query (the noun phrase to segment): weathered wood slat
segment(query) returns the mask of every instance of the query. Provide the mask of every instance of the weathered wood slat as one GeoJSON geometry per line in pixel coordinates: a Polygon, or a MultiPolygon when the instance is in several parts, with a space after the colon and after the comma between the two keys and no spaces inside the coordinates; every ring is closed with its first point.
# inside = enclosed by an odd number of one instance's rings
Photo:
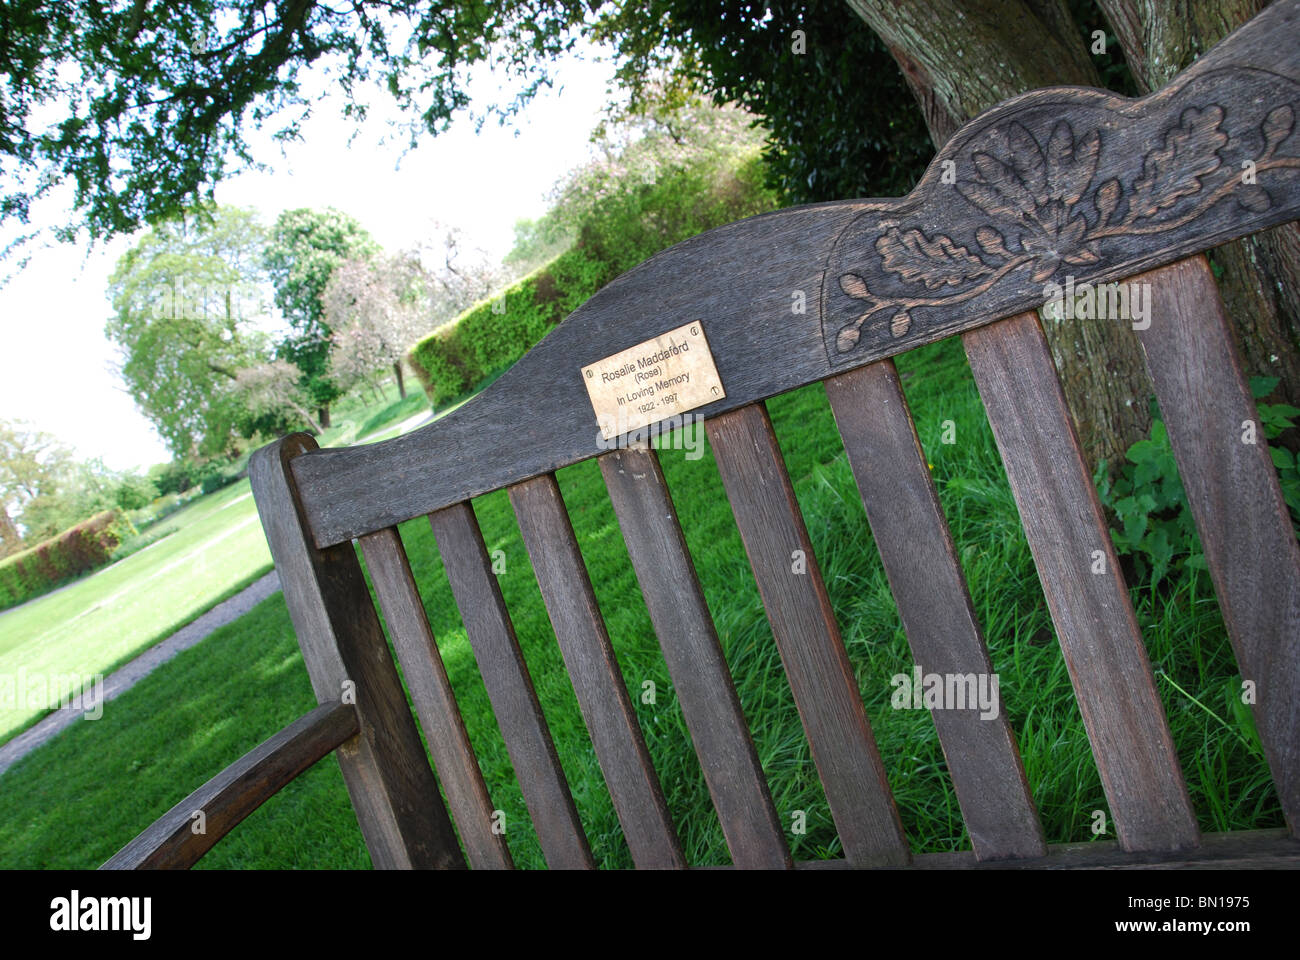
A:
{"type": "MultiPolygon", "coordinates": [[[[827,379],[825,386],[915,660],[924,675],[993,678],[993,669],[978,625],[952,539],[892,360],[885,360],[827,379]]],[[[975,854],[981,859],[1042,856],[1046,850],[1043,834],[999,692],[994,714],[986,716],[973,701],[966,710],[947,706],[931,712],[975,854]]]]}
{"type": "Polygon", "coordinates": [[[472,508],[468,503],[459,503],[430,515],[429,519],[457,605],[547,864],[553,869],[584,869],[594,867],[591,851],[523,657],[472,508]]]}
{"type": "Polygon", "coordinates": [[[316,452],[295,462],[317,544],[326,545],[351,538],[604,452],[579,369],[674,328],[703,319],[727,397],[700,409],[713,416],[1042,304],[1044,279],[1067,272],[1079,283],[1119,279],[1300,216],[1300,143],[1286,125],[1300,110],[1300,21],[1295,0],[1280,0],[1233,34],[1160,91],[1133,101],[1099,90],[1048,87],[1011,99],[970,120],[943,146],[915,190],[905,198],[817,204],[761,215],[690,238],[635,268],[602,289],[479,397],[420,431],[382,443],[316,452]],[[1245,160],[1255,165],[1257,183],[1244,184],[1240,175],[1245,160]],[[1147,175],[1156,169],[1195,171],[1195,175],[1147,175]],[[792,296],[801,296],[806,311],[792,314],[792,296]],[[1160,154],[1179,143],[1176,162],[1160,154]]]}
{"type": "Polygon", "coordinates": [[[1170,850],[1197,844],[1198,830],[1150,666],[1091,477],[1082,459],[1075,431],[1036,313],[1024,313],[963,335],[967,354],[1001,454],[1060,642],[1121,844],[1128,850],[1170,850]]]}
{"type": "Polygon", "coordinates": [[[708,436],[754,575],[846,856],[859,866],[907,863],[909,852],[857,685],[766,409],[759,403],[706,421],[708,436]]]}
{"type": "Polygon", "coordinates": [[[643,445],[608,453],[598,461],[679,701],[735,865],[742,868],[789,868],[793,862],[693,565],[656,452],[643,445]]]}
{"type": "Polygon", "coordinates": [[[1243,679],[1251,681],[1255,689],[1254,717],[1283,810],[1293,832],[1300,831],[1300,553],[1257,411],[1238,358],[1233,338],[1209,264],[1203,255],[1132,278],[1129,283],[1150,284],[1151,323],[1138,333],[1243,679]]]}
{"type": "Polygon", "coordinates": [[[249,752],[169,810],[100,868],[108,870],[131,869],[188,869],[253,811],[321,758],[355,736],[361,730],[355,708],[337,701],[321,705],[249,752]]]}
{"type": "Polygon", "coordinates": [[[509,869],[513,865],[504,834],[494,830],[494,809],[460,713],[457,702],[431,630],[397,528],[388,528],[361,538],[359,542],[407,684],[419,716],[441,781],[471,865],[481,869],[509,869]]]}
{"type": "Polygon", "coordinates": [[[346,543],[323,549],[314,546],[303,522],[301,496],[290,470],[290,461],[317,446],[310,436],[298,432],[260,449],[250,459],[250,484],[316,697],[322,703],[340,699],[346,689],[354,696],[362,734],[336,753],[369,852],[376,869],[466,866],[422,744],[352,544],[346,543]]]}
{"type": "Polygon", "coordinates": [[[548,473],[508,488],[509,494],[555,634],[633,859],[638,868],[684,868],[686,864],[603,621],[555,477],[548,473]]]}

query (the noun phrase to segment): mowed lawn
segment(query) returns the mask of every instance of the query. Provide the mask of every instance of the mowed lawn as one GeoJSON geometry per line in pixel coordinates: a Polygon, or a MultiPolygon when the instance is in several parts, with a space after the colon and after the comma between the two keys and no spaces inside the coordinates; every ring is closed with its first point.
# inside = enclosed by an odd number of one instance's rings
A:
{"type": "MultiPolygon", "coordinates": [[[[107,707],[102,720],[79,723],[0,777],[0,867],[96,867],[184,795],[314,705],[282,596],[276,596],[161,668],[107,707]]],[[[952,340],[902,357],[899,367],[1000,681],[1002,705],[1015,733],[1049,843],[1114,837],[1114,827],[1094,835],[1095,811],[1108,808],[1006,479],[958,342],[952,340]],[[957,443],[940,442],[945,420],[955,421],[957,443]]],[[[822,388],[817,384],[767,402],[909,840],[917,852],[959,849],[969,844],[931,719],[925,710],[892,710],[890,677],[911,670],[912,660],[822,388]]],[[[712,455],[693,461],[680,449],[661,449],[661,461],[779,813],[796,859],[817,859],[842,853],[712,455]]],[[[1204,830],[1277,826],[1283,823],[1258,745],[1233,700],[1241,682],[1205,575],[1192,573],[1157,593],[1134,583],[1132,594],[1194,805],[1204,830]]],[[[558,478],[616,653],[687,858],[693,864],[728,863],[726,847],[597,466],[592,460],[558,471],[558,478]],[[647,679],[657,688],[653,704],[639,696],[647,679]]],[[[499,491],[474,502],[487,547],[505,555],[501,586],[590,843],[601,865],[630,866],[630,857],[579,712],[506,495],[499,491]]],[[[335,761],[328,758],[255,813],[200,862],[203,867],[365,867],[369,862],[335,761]]],[[[517,866],[540,867],[544,863],[427,522],[417,518],[400,528],[435,633],[517,866]]]]}
{"type": "MultiPolygon", "coordinates": [[[[271,559],[246,479],[191,504],[158,522],[177,531],[118,562],[57,591],[0,614],[0,674],[16,675],[21,666],[28,675],[107,674],[271,568],[271,559]]],[[[0,710],[0,741],[7,740],[45,712],[22,704],[14,708],[0,710]]]]}
{"type": "MultiPolygon", "coordinates": [[[[27,676],[104,675],[158,642],[271,569],[271,559],[247,480],[242,480],[195,501],[155,523],[152,530],[175,530],[146,548],[57,591],[0,614],[0,675],[27,676]]],[[[351,397],[336,413],[335,425],[321,437],[323,445],[352,442],[360,434],[370,441],[396,434],[398,426],[409,429],[429,411],[427,401],[417,392],[400,401],[386,399],[368,406],[351,397]]],[[[45,711],[21,703],[12,709],[0,704],[0,742],[4,742],[40,718],[45,711]]]]}

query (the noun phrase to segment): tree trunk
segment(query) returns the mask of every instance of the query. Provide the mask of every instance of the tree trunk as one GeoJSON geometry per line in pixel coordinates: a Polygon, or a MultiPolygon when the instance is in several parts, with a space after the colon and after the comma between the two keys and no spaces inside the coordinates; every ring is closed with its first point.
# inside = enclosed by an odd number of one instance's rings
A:
{"type": "MultiPolygon", "coordinates": [[[[328,424],[323,424],[313,419],[308,411],[291,399],[286,403],[308,424],[312,431],[319,435],[328,424]]],[[[321,411],[327,412],[327,408],[320,408],[321,411]]]]}
{"type": "MultiPolygon", "coordinates": [[[[1279,377],[1278,394],[1283,401],[1300,407],[1300,227],[1292,222],[1217,248],[1210,255],[1223,272],[1218,281],[1229,316],[1235,319],[1235,334],[1247,374],[1279,377]]],[[[1133,77],[1143,93],[1161,88],[1197,57],[1268,5],[1264,0],[1207,0],[1193,4],[1167,2],[1163,0],[1098,0],[1119,41],[1133,77]]],[[[1283,437],[1294,450],[1298,439],[1283,437]]]]}
{"type": "Polygon", "coordinates": [[[394,362],[393,367],[399,392],[399,399],[406,399],[406,391],[404,385],[404,378],[401,360],[394,362]]]}
{"type": "MultiPolygon", "coordinates": [[[[1099,75],[1088,54],[1083,34],[1061,0],[917,0],[904,4],[883,0],[847,0],[851,8],[882,38],[900,66],[923,111],[933,141],[939,148],[963,122],[1005,98],[1042,86],[1073,84],[1100,86],[1099,75]]],[[[1113,471],[1130,445],[1147,434],[1151,422],[1146,399],[1152,391],[1137,338],[1123,325],[1086,319],[1055,319],[1044,317],[1042,322],[1086,456],[1093,463],[1105,458],[1113,471]]]]}
{"type": "MultiPolygon", "coordinates": [[[[328,404],[318,406],[318,425],[321,430],[330,428],[330,414],[328,404]]],[[[310,417],[307,417],[308,423],[312,422],[310,417]]]]}

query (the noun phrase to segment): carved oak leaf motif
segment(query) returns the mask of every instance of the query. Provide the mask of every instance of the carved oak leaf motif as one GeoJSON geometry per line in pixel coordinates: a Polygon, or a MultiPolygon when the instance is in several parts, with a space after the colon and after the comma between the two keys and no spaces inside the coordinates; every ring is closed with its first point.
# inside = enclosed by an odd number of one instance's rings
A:
{"type": "Polygon", "coordinates": [[[1006,159],[979,150],[972,155],[976,175],[973,180],[958,181],[957,187],[962,196],[993,218],[1022,225],[1025,231],[1019,238],[1022,248],[1036,260],[1033,278],[1036,282],[1049,278],[1061,263],[1084,264],[1096,262],[1100,255],[1095,245],[1084,242],[1088,222],[1074,210],[1090,186],[1097,169],[1100,149],[1100,134],[1095,129],[1076,142],[1070,125],[1062,119],[1054,127],[1044,148],[1019,122],[1010,123],[1005,131],[1006,159]]]}
{"type": "Polygon", "coordinates": [[[910,229],[901,233],[896,227],[891,227],[877,240],[876,247],[886,269],[900,275],[909,282],[921,281],[929,290],[948,285],[957,285],[968,279],[972,279],[991,273],[991,269],[965,247],[956,245],[948,236],[940,234],[928,239],[920,229],[910,229]]]}
{"type": "MultiPolygon", "coordinates": [[[[1224,108],[1212,104],[1183,110],[1176,124],[1166,130],[1159,144],[1143,155],[1139,175],[1128,184],[1114,176],[1093,188],[1100,161],[1101,131],[1095,128],[1077,140],[1068,121],[1057,120],[1043,144],[1017,119],[991,134],[969,157],[974,176],[956,183],[961,195],[991,219],[974,230],[974,244],[968,247],[941,233],[928,237],[920,227],[889,224],[872,244],[884,272],[926,290],[902,295],[875,295],[859,273],[839,274],[840,290],[861,303],[862,312],[836,332],[835,349],[848,354],[860,341],[863,325],[875,316],[888,317],[890,334],[899,338],[909,332],[915,310],[962,303],[985,292],[1011,272],[1029,267],[1033,282],[1047,281],[1062,264],[1085,265],[1099,263],[1104,239],[1135,234],[1157,234],[1186,226],[1227,197],[1255,213],[1269,209],[1274,200],[1262,186],[1242,183],[1218,153],[1230,143],[1222,128],[1224,108]]],[[[1276,152],[1295,133],[1296,117],[1292,105],[1283,103],[1269,111],[1257,128],[1263,145],[1252,161],[1256,172],[1299,166],[1300,158],[1276,152]]]]}
{"type": "Polygon", "coordinates": [[[864,280],[860,276],[850,273],[841,276],[839,280],[841,288],[846,294],[854,298],[865,299],[870,296],[868,289],[864,280]]]}
{"type": "Polygon", "coordinates": [[[1150,217],[1174,204],[1183,197],[1202,191],[1202,178],[1216,171],[1222,164],[1217,152],[1228,143],[1228,137],[1219,129],[1224,110],[1216,104],[1202,109],[1190,107],[1183,111],[1179,124],[1167,132],[1162,146],[1147,153],[1143,161],[1143,173],[1134,183],[1130,200],[1132,216],[1137,219],[1150,217]]]}

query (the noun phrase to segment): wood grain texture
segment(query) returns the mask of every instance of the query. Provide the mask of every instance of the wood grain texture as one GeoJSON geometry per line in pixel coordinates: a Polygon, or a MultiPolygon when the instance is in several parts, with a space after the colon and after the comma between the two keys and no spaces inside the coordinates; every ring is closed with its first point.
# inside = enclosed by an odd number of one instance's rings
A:
{"type": "Polygon", "coordinates": [[[307,434],[293,434],[256,451],[248,464],[251,488],[316,697],[322,703],[354,696],[361,734],[336,753],[371,858],[376,868],[465,867],[464,859],[440,795],[353,547],[349,542],[321,550],[313,545],[302,520],[300,496],[288,466],[293,458],[317,447],[307,434]]]}
{"type": "Polygon", "coordinates": [[[485,784],[433,634],[431,630],[397,528],[387,528],[359,539],[362,553],[407,684],[471,866],[480,869],[509,869],[513,865],[504,833],[494,831],[494,808],[485,784]]]}
{"type": "Polygon", "coordinates": [[[357,713],[352,706],[337,701],[321,705],[236,761],[169,810],[100,868],[108,870],[129,869],[188,869],[254,810],[321,758],[355,736],[360,730],[357,713]],[[199,823],[194,814],[202,813],[202,832],[195,832],[199,823]]]}
{"type": "Polygon", "coordinates": [[[758,403],[706,421],[708,436],[771,627],[846,856],[857,866],[907,863],[909,851],[863,706],[861,697],[766,409],[758,403]]]}
{"type": "Polygon", "coordinates": [[[509,494],[552,626],[634,863],[639,868],[684,868],[686,863],[656,775],[652,765],[555,478],[549,473],[510,487],[509,494]]]}
{"type": "Polygon", "coordinates": [[[605,452],[580,368],[689,322],[704,320],[727,398],[699,409],[709,417],[1030,308],[1048,299],[1043,286],[1071,275],[1077,283],[1116,280],[1300,216],[1300,53],[1298,0],[1282,0],[1234,33],[1162,90],[1133,102],[1101,90],[1050,87],[1010,99],[968,122],[945,144],[912,194],[900,199],[843,201],[777,211],[712,230],[658,254],[602,289],[481,395],[422,430],[382,443],[313,452],[293,464],[317,544],[332,544],[605,452]],[[1244,160],[1255,163],[1257,183],[1240,181],[1244,160]]]}
{"type": "Polygon", "coordinates": [[[1026,313],[964,334],[966,351],[998,445],[1054,623],[1121,844],[1127,850],[1168,850],[1195,846],[1199,833],[1146,653],[1090,474],[1083,462],[1075,432],[1036,313],[1026,313]]]}
{"type": "Polygon", "coordinates": [[[1130,282],[1150,284],[1151,325],[1138,333],[1243,679],[1255,683],[1254,718],[1284,813],[1293,833],[1300,829],[1300,553],[1257,411],[1236,352],[1229,324],[1208,261],[1202,255],[1133,278],[1130,282]],[[1253,424],[1253,442],[1245,442],[1247,422],[1253,424]]]}
{"type": "Polygon", "coordinates": [[[586,869],[594,867],[592,854],[523,657],[472,507],[462,502],[432,514],[429,519],[464,626],[525,801],[542,852],[550,869],[586,869]]]}
{"type": "Polygon", "coordinates": [[[789,868],[793,862],[696,574],[656,452],[643,445],[609,453],[598,460],[648,610],[673,683],[673,692],[680,704],[734,863],[739,868],[789,868]]]}
{"type": "MultiPolygon", "coordinates": [[[[909,642],[915,663],[925,675],[991,677],[994,671],[978,625],[952,539],[892,360],[885,360],[827,379],[825,386],[909,642]]],[[[981,859],[1043,856],[1045,841],[1001,697],[995,716],[984,716],[975,703],[967,709],[935,709],[931,712],[975,854],[981,859]]]]}

